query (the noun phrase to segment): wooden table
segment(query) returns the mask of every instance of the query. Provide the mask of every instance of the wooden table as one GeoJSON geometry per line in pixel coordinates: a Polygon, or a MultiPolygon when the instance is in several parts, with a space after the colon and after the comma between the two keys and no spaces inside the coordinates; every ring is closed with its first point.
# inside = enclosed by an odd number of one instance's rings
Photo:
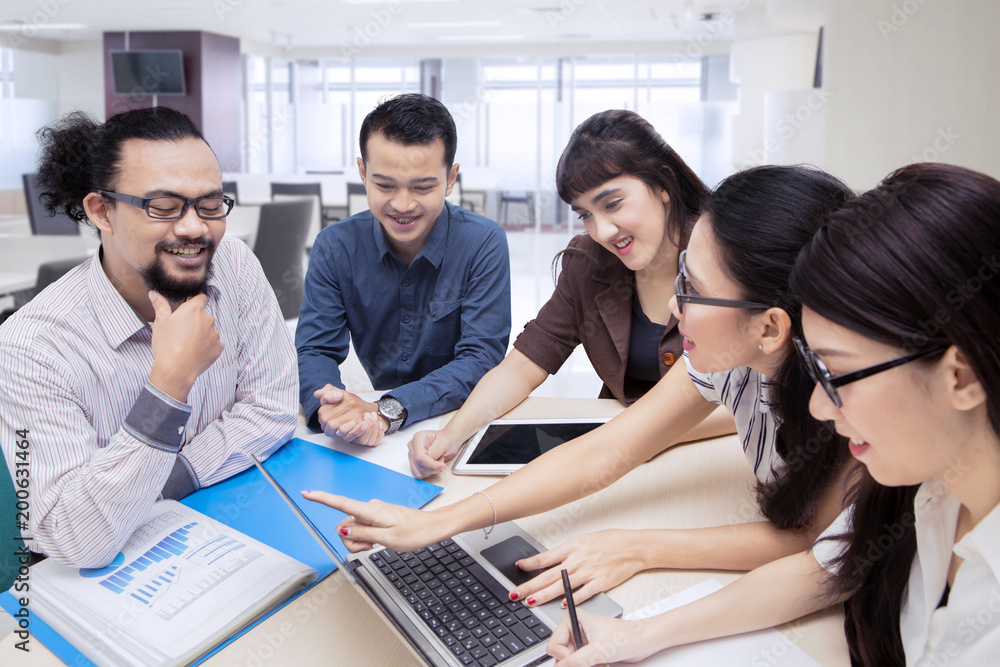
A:
{"type": "MultiPolygon", "coordinates": [[[[759,515],[753,493],[754,479],[735,435],[676,447],[634,470],[607,489],[555,510],[517,522],[549,547],[581,534],[607,528],[673,528],[700,527],[757,520],[759,515]]],[[[208,660],[205,665],[220,667],[226,665],[352,665],[389,666],[413,664],[411,655],[376,614],[356,592],[343,585],[342,573],[338,571],[208,660]]],[[[849,664],[841,605],[776,628],[823,666],[849,664]]],[[[709,578],[727,584],[739,575],[716,571],[657,570],[642,573],[608,592],[629,613],[709,578]]],[[[571,417],[610,417],[621,411],[622,405],[615,400],[530,398],[506,415],[510,418],[571,417]]],[[[450,470],[431,480],[445,488],[427,507],[431,508],[452,503],[494,483],[496,478],[452,475],[450,470]]],[[[43,666],[62,664],[35,640],[29,656],[13,649],[13,635],[0,641],[0,664],[43,666]]]]}

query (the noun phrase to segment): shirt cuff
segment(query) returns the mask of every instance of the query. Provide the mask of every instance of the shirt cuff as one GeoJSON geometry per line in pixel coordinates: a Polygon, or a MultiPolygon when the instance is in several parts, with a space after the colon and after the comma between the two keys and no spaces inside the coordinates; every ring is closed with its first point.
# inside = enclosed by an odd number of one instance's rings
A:
{"type": "Polygon", "coordinates": [[[177,401],[147,382],[132,407],[125,420],[123,427],[128,434],[151,447],[171,453],[178,452],[182,444],[184,431],[191,412],[191,406],[177,401]]]}
{"type": "Polygon", "coordinates": [[[196,474],[190,464],[183,455],[178,455],[175,461],[175,464],[160,494],[166,499],[179,500],[197,491],[200,487],[196,474]]]}

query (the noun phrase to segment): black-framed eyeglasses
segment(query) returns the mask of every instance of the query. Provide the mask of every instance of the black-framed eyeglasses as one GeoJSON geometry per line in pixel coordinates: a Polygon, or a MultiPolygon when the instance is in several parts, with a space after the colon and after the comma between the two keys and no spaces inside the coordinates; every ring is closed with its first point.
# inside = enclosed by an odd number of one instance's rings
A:
{"type": "Polygon", "coordinates": [[[793,337],[794,344],[812,380],[821,385],[830,399],[838,408],[842,407],[842,401],[837,388],[913,361],[942,353],[947,350],[947,346],[938,346],[916,352],[845,374],[833,376],[823,361],[811,350],[807,344],[798,337],[793,337]]]}
{"type": "Polygon", "coordinates": [[[144,198],[101,190],[96,190],[99,194],[131,205],[143,209],[149,217],[155,220],[167,221],[180,219],[187,213],[189,206],[194,205],[198,216],[203,219],[224,219],[231,211],[235,203],[233,198],[226,196],[214,196],[189,199],[171,196],[163,196],[144,198]]]}
{"type": "Polygon", "coordinates": [[[682,250],[679,256],[677,276],[675,280],[675,289],[678,311],[683,314],[683,303],[692,303],[724,307],[750,309],[767,309],[772,305],[755,302],[702,296],[690,294],[691,286],[688,279],[685,260],[686,250],[682,250]]]}

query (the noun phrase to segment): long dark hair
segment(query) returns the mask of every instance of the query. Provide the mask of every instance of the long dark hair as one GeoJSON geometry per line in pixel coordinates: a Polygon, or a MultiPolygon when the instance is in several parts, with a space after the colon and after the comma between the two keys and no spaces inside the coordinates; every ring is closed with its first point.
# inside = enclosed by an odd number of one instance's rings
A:
{"type": "MultiPolygon", "coordinates": [[[[1000,285],[997,263],[1000,241],[1000,181],[961,167],[942,164],[913,164],[891,173],[877,188],[854,199],[828,218],[828,222],[804,249],[791,276],[791,287],[809,308],[825,318],[873,340],[913,352],[934,347],[955,346],[963,352],[987,394],[987,413],[993,432],[1000,434],[1000,285]]],[[[851,482],[855,511],[848,546],[838,559],[832,583],[835,591],[855,594],[847,601],[845,625],[853,660],[869,665],[902,664],[905,659],[899,627],[900,612],[916,548],[913,512],[914,486],[888,487],[877,484],[863,468],[851,482]]],[[[939,356],[912,363],[932,364],[939,356]]]]}
{"type": "Polygon", "coordinates": [[[557,190],[561,199],[568,204],[576,197],[616,177],[627,175],[637,178],[651,188],[662,187],[670,197],[669,213],[666,222],[666,232],[679,248],[686,247],[690,232],[710,194],[709,190],[697,175],[667,143],[648,121],[632,111],[616,109],[596,113],[575,128],[558,162],[556,173],[557,190]]]}
{"type": "MultiPolygon", "coordinates": [[[[709,225],[721,250],[720,262],[729,278],[742,288],[741,299],[782,307],[791,320],[792,335],[801,335],[801,305],[787,285],[796,256],[820,226],[825,215],[839,207],[854,194],[843,182],[823,171],[801,166],[761,166],[733,174],[721,183],[706,206],[704,219],[709,225]]],[[[821,499],[842,470],[849,454],[845,443],[828,422],[819,422],[809,414],[808,403],[813,383],[788,342],[789,351],[772,380],[776,389],[771,397],[771,407],[782,420],[776,436],[776,449],[788,467],[774,482],[758,483],[757,496],[764,515],[779,528],[801,530],[811,528],[821,499]]]]}
{"type": "MultiPolygon", "coordinates": [[[[166,107],[157,107],[131,110],[112,116],[103,124],[82,112],[70,112],[53,125],[40,129],[37,135],[41,146],[41,155],[38,170],[38,181],[43,203],[49,212],[64,211],[68,217],[80,223],[87,221],[82,201],[88,194],[99,189],[112,191],[120,170],[122,146],[127,140],[178,141],[189,138],[204,139],[198,129],[185,114],[166,107]]],[[[115,206],[115,200],[104,198],[110,208],[115,206]]]]}

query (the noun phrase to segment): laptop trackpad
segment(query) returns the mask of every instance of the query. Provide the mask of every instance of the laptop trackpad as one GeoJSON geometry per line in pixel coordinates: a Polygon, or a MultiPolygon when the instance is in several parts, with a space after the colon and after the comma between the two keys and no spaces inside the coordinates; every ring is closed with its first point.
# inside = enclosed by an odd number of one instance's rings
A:
{"type": "Polygon", "coordinates": [[[528,543],[525,539],[519,536],[515,536],[484,549],[480,552],[497,570],[517,586],[521,585],[535,577],[540,572],[525,572],[516,567],[515,561],[535,555],[540,552],[528,543]]]}

